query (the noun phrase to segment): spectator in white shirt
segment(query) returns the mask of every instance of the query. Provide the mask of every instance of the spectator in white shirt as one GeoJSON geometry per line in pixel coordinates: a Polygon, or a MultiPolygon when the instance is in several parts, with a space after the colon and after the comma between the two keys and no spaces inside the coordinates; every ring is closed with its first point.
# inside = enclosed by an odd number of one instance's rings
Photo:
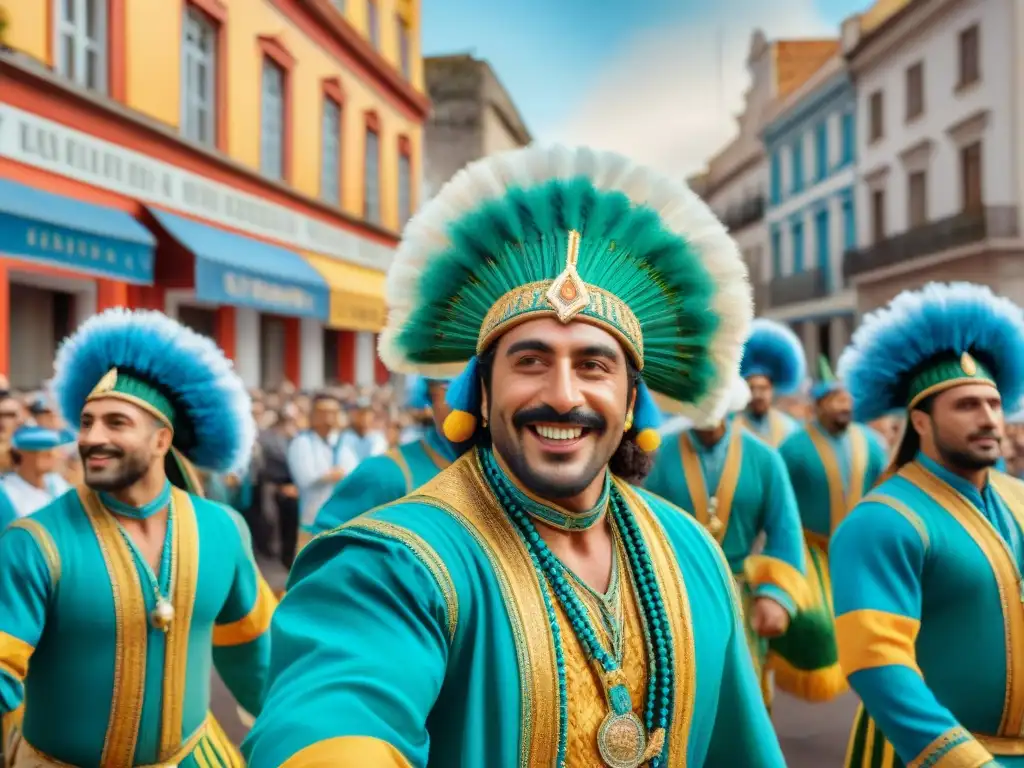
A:
{"type": "Polygon", "coordinates": [[[363,397],[359,399],[349,410],[349,427],[342,434],[342,444],[348,460],[355,460],[352,465],[342,465],[346,473],[353,470],[358,463],[368,458],[386,453],[389,449],[388,439],[384,432],[374,427],[374,415],[371,399],[363,397]]]}
{"type": "Polygon", "coordinates": [[[61,432],[33,425],[25,425],[14,432],[11,444],[11,457],[15,470],[5,477],[0,485],[0,490],[9,500],[17,518],[25,517],[39,510],[71,488],[57,471],[60,462],[59,449],[66,444],[66,437],[61,432]]]}

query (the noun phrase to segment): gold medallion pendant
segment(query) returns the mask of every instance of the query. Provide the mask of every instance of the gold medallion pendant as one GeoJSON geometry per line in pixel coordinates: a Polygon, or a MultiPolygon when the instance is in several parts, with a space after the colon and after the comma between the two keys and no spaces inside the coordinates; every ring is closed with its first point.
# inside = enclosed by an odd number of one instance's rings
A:
{"type": "Polygon", "coordinates": [[[638,768],[645,761],[647,742],[646,733],[643,723],[632,711],[621,715],[611,711],[605,718],[598,731],[598,747],[600,755],[609,768],[638,768]]]}
{"type": "Polygon", "coordinates": [[[175,610],[171,602],[161,596],[157,601],[155,607],[149,616],[151,624],[156,628],[164,632],[168,631],[175,617],[175,610]]]}

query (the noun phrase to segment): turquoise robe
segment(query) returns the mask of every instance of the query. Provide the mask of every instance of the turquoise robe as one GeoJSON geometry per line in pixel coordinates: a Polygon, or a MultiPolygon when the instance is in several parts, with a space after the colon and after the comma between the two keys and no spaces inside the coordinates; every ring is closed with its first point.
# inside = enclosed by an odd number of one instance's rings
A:
{"type": "Polygon", "coordinates": [[[1024,588],[1020,582],[1024,564],[1024,483],[993,470],[983,491],[922,455],[870,493],[838,528],[831,542],[832,579],[841,664],[869,716],[859,715],[847,764],[858,766],[951,765],[1024,766],[1024,588]]]}
{"type": "Polygon", "coordinates": [[[778,409],[772,407],[766,415],[759,417],[748,410],[734,415],[732,421],[742,426],[760,438],[771,447],[779,447],[785,439],[801,428],[801,424],[798,420],[778,409]]]}
{"type": "MultiPolygon", "coordinates": [[[[409,767],[486,766],[493,768],[555,765],[567,731],[561,709],[607,712],[607,703],[559,693],[556,655],[574,647],[563,639],[554,642],[545,607],[547,596],[525,545],[485,480],[477,451],[467,454],[414,495],[361,516],[344,527],[314,539],[295,562],[287,593],[273,621],[271,678],[264,709],[242,747],[251,768],[337,766],[409,767]]],[[[664,754],[670,766],[784,766],[784,760],[758,689],[740,621],[737,596],[721,550],[692,518],[656,496],[617,483],[642,532],[661,581],[670,624],[676,684],[664,754]]],[[[589,666],[581,662],[586,679],[595,685],[589,666]]]]}
{"type": "Polygon", "coordinates": [[[275,602],[252,557],[248,530],[239,515],[218,504],[173,489],[174,523],[165,545],[171,548],[159,578],[165,595],[171,582],[175,618],[166,634],[150,625],[148,616],[155,606],[154,589],[142,563],[127,544],[116,519],[103,508],[95,492],[70,491],[31,516],[12,523],[0,538],[0,714],[12,716],[24,701],[21,747],[44,755],[43,766],[58,761],[76,766],[176,764],[185,768],[238,764],[239,755],[209,714],[211,666],[215,666],[243,709],[258,714],[269,664],[269,626],[275,602]]]}
{"type": "Polygon", "coordinates": [[[402,498],[431,480],[457,458],[456,448],[434,429],[430,429],[423,439],[404,445],[383,455],[364,460],[347,476],[337,484],[331,497],[321,508],[312,527],[312,534],[325,532],[345,523],[367,511],[402,498]]]}
{"type": "Polygon", "coordinates": [[[808,584],[813,604],[797,615],[786,635],[771,642],[770,668],[774,671],[776,685],[789,693],[809,701],[828,701],[848,689],[839,665],[835,640],[828,562],[828,541],[832,532],[866,492],[872,488],[884,470],[887,460],[886,451],[875,431],[863,425],[853,423],[840,437],[834,437],[816,421],[812,421],[784,441],[779,450],[792,482],[805,535],[808,584]]]}
{"type": "Polygon", "coordinates": [[[778,453],[752,434],[735,425],[728,425],[724,436],[711,448],[706,447],[695,433],[688,431],[663,442],[644,487],[690,513],[706,527],[709,522],[709,496],[717,497],[717,516],[723,526],[715,536],[721,544],[733,574],[742,578],[749,572],[755,578],[750,582],[755,597],[769,597],[780,603],[793,615],[805,587],[801,576],[805,573],[803,540],[795,498],[785,467],[778,453]],[[762,531],[767,537],[762,555],[750,557],[755,540],[762,531]]]}

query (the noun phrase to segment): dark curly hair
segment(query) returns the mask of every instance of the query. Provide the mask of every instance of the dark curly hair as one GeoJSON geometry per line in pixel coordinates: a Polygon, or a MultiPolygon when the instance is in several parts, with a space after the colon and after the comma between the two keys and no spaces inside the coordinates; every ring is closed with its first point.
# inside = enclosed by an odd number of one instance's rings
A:
{"type": "MultiPolygon", "coordinates": [[[[643,483],[653,467],[654,456],[642,450],[636,441],[637,430],[632,427],[623,437],[617,449],[609,461],[609,468],[614,475],[631,484],[638,485],[643,483]]],[[[490,394],[493,369],[497,344],[493,344],[478,357],[478,367],[484,390],[490,394]]],[[[627,376],[628,380],[627,403],[632,399],[639,383],[641,373],[627,356],[627,376]]],[[[480,423],[473,439],[475,444],[489,446],[491,442],[490,431],[480,423]]]]}

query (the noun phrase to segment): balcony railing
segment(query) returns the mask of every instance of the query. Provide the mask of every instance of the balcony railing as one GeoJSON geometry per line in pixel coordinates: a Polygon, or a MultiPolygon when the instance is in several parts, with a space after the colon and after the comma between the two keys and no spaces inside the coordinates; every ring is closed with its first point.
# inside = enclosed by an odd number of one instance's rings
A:
{"type": "Polygon", "coordinates": [[[848,278],[936,253],[977,243],[990,238],[1013,238],[1019,236],[1018,212],[1015,206],[997,206],[961,213],[925,224],[861,249],[847,251],[844,255],[843,275],[848,278]]]}
{"type": "Polygon", "coordinates": [[[759,221],[763,218],[765,210],[765,201],[763,196],[758,196],[728,208],[722,218],[723,223],[731,231],[736,231],[759,221]]]}
{"type": "Polygon", "coordinates": [[[771,282],[769,288],[769,299],[772,307],[825,298],[828,294],[828,288],[826,276],[817,269],[813,269],[775,278],[771,282]]]}
{"type": "Polygon", "coordinates": [[[756,315],[762,315],[765,311],[771,307],[770,288],[770,283],[757,281],[753,286],[753,291],[756,315]]]}

